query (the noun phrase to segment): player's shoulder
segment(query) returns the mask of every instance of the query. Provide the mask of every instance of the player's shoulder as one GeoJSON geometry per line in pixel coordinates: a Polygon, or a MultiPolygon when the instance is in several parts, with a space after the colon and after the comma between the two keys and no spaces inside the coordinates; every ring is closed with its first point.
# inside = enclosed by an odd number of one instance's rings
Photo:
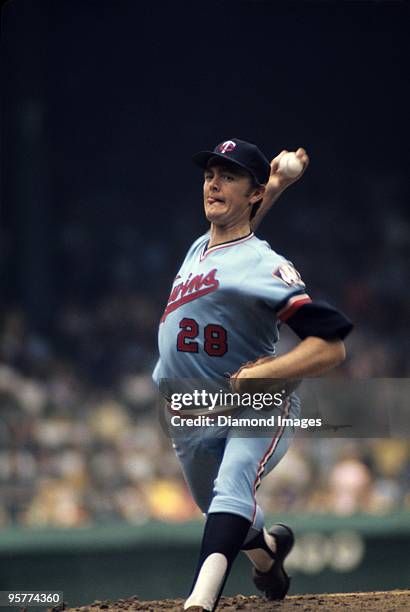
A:
{"type": "Polygon", "coordinates": [[[266,240],[263,240],[254,235],[251,240],[250,240],[245,243],[247,247],[249,252],[249,256],[253,255],[254,259],[262,263],[266,263],[274,265],[281,265],[280,264],[288,261],[286,257],[276,252],[266,240]]]}
{"type": "Polygon", "coordinates": [[[255,255],[253,268],[255,276],[260,277],[272,276],[281,282],[292,286],[296,284],[305,285],[299,272],[291,261],[285,256],[273,250],[269,243],[254,236],[252,240],[248,242],[249,249],[251,249],[255,255]]]}

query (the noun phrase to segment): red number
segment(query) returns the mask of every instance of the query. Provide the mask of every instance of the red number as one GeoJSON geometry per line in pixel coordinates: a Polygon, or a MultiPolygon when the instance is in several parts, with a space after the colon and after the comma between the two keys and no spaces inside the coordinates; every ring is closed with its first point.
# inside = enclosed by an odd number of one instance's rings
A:
{"type": "Polygon", "coordinates": [[[227,332],[222,326],[214,324],[208,324],[204,330],[204,338],[205,336],[204,349],[208,355],[221,357],[226,353],[228,349],[227,338],[227,332]]]}
{"type": "MultiPolygon", "coordinates": [[[[204,349],[209,356],[215,356],[219,357],[224,355],[228,351],[227,332],[222,326],[214,324],[208,324],[204,329],[204,349]]],[[[181,330],[177,337],[177,351],[198,353],[198,342],[193,341],[199,334],[199,327],[195,319],[185,318],[180,321],[179,326],[181,330]]]]}
{"type": "Polygon", "coordinates": [[[180,321],[179,326],[181,329],[177,337],[177,351],[189,352],[198,353],[198,343],[191,341],[198,336],[199,330],[197,322],[194,319],[185,318],[180,321]]]}

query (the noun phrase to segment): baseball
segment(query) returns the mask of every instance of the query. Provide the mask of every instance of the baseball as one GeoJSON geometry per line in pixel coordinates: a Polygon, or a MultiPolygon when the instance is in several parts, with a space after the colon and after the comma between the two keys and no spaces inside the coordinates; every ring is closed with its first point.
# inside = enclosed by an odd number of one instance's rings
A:
{"type": "Polygon", "coordinates": [[[285,177],[290,178],[295,178],[302,172],[303,168],[303,164],[299,159],[294,152],[290,152],[285,154],[280,160],[279,165],[279,170],[285,177]]]}

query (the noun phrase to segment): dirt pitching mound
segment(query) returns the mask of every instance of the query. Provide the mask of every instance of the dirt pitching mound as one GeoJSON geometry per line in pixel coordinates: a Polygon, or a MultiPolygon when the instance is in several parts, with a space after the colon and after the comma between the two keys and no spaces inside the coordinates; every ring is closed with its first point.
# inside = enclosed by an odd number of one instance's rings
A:
{"type": "MultiPolygon", "coordinates": [[[[238,595],[234,597],[222,597],[218,606],[218,611],[229,612],[243,611],[258,612],[278,611],[283,612],[333,612],[347,610],[373,612],[385,612],[410,611],[410,590],[396,590],[387,592],[364,592],[291,596],[280,602],[269,602],[260,597],[238,595]]],[[[126,599],[120,599],[116,602],[106,601],[96,601],[92,604],[77,608],[67,608],[60,606],[53,608],[51,612],[60,612],[64,610],[68,612],[97,612],[101,610],[105,612],[130,612],[134,611],[145,612],[183,612],[183,599],[152,601],[140,601],[137,596],[126,599]]]]}

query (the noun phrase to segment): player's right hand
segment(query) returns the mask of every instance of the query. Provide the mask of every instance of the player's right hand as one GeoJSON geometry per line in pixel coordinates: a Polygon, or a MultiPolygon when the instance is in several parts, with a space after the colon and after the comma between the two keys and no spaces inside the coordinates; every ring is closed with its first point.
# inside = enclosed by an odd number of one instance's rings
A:
{"type": "Polygon", "coordinates": [[[310,161],[306,151],[304,148],[298,148],[295,155],[299,158],[303,165],[303,170],[298,176],[293,178],[287,177],[279,170],[279,164],[282,157],[290,151],[286,150],[283,150],[275,157],[270,161],[271,169],[270,177],[265,190],[265,198],[274,199],[288,187],[297,181],[302,177],[308,166],[310,161]]]}

